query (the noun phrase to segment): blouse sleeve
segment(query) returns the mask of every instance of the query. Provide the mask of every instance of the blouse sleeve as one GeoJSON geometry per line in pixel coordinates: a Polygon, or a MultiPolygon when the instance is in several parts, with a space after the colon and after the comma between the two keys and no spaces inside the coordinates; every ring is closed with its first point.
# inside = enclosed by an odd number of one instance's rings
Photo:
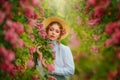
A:
{"type": "Polygon", "coordinates": [[[65,64],[64,67],[60,68],[62,67],[56,67],[55,65],[55,71],[54,72],[55,74],[68,76],[74,74],[74,64],[73,57],[71,51],[69,47],[65,47],[64,52],[65,52],[63,56],[64,64],[65,64]]]}
{"type": "Polygon", "coordinates": [[[40,60],[37,59],[38,65],[36,65],[36,69],[40,72],[41,76],[44,76],[45,74],[44,69],[40,60]]]}

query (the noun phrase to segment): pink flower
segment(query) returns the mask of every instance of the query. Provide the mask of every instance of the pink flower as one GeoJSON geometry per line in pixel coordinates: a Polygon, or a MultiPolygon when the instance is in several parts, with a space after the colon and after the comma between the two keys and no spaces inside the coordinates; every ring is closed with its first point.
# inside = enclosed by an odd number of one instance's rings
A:
{"type": "Polygon", "coordinates": [[[5,40],[9,42],[10,42],[10,43],[14,48],[18,46],[19,47],[24,47],[25,45],[23,41],[21,41],[23,40],[19,38],[19,37],[15,32],[13,28],[11,30],[10,28],[7,32],[6,30],[4,34],[5,34],[5,40]]]}
{"type": "Polygon", "coordinates": [[[102,17],[104,14],[104,7],[102,6],[97,6],[97,8],[96,6],[92,15],[91,14],[92,19],[96,19],[94,18],[98,19],[96,18],[102,18],[102,17]]]}
{"type": "Polygon", "coordinates": [[[106,34],[111,35],[114,31],[114,25],[116,25],[112,22],[111,22],[109,23],[108,23],[105,30],[106,34]]]}
{"type": "Polygon", "coordinates": [[[113,40],[111,39],[107,39],[104,44],[104,46],[108,47],[112,45],[113,40]]]}
{"type": "Polygon", "coordinates": [[[87,25],[92,26],[96,24],[100,21],[100,18],[95,18],[97,19],[92,19],[88,21],[87,20],[87,25]]]}
{"type": "Polygon", "coordinates": [[[37,6],[41,5],[41,0],[32,0],[32,2],[31,2],[33,6],[37,6]]]}
{"type": "Polygon", "coordinates": [[[44,29],[43,28],[43,24],[39,23],[36,24],[36,28],[38,28],[40,30],[44,29]]]}
{"type": "Polygon", "coordinates": [[[109,5],[110,1],[111,0],[100,0],[98,4],[97,0],[87,0],[86,12],[87,10],[87,13],[90,6],[94,6],[94,11],[91,15],[91,20],[90,20],[86,23],[89,25],[94,25],[98,23],[100,21],[104,14],[104,12],[107,6],[109,5]]]}
{"type": "Polygon", "coordinates": [[[41,14],[44,16],[44,10],[40,5],[39,9],[41,14]]]}
{"type": "Polygon", "coordinates": [[[87,6],[96,6],[97,4],[97,0],[87,0],[86,5],[87,6]]]}
{"type": "Polygon", "coordinates": [[[108,76],[108,80],[112,80],[117,76],[117,72],[115,71],[109,71],[108,76]]]}
{"type": "Polygon", "coordinates": [[[78,15],[77,20],[78,25],[81,25],[82,24],[82,20],[78,15]]]}
{"type": "Polygon", "coordinates": [[[1,25],[5,17],[5,12],[4,14],[1,10],[0,13],[0,25],[1,25]]]}
{"type": "Polygon", "coordinates": [[[25,14],[28,18],[32,18],[34,14],[34,10],[32,6],[25,6],[25,14]]]}
{"type": "Polygon", "coordinates": [[[5,1],[6,0],[0,0],[0,5],[4,5],[5,1]]]}
{"type": "Polygon", "coordinates": [[[37,19],[39,15],[38,14],[34,12],[34,14],[32,18],[35,19],[37,19]]]}
{"type": "MultiPolygon", "coordinates": [[[[13,61],[13,60],[15,60],[15,53],[12,50],[7,50],[7,49],[5,49],[5,47],[0,47],[0,57],[1,57],[1,60],[4,60],[2,62],[7,63],[7,64],[13,61]]],[[[1,61],[0,62],[1,62],[1,61]]]]}
{"type": "Polygon", "coordinates": [[[61,35],[62,35],[66,34],[66,30],[61,30],[61,35]]]}
{"type": "Polygon", "coordinates": [[[32,41],[36,40],[35,39],[34,35],[30,35],[31,42],[32,41]]]}
{"type": "Polygon", "coordinates": [[[106,27],[105,32],[106,34],[111,35],[113,33],[113,29],[112,29],[109,27],[110,28],[106,27]]]}
{"type": "Polygon", "coordinates": [[[20,70],[24,67],[20,65],[16,65],[15,68],[15,69],[20,70]]]}
{"type": "Polygon", "coordinates": [[[5,28],[7,31],[6,27],[7,28],[6,26],[10,27],[9,28],[13,30],[19,35],[20,35],[24,32],[24,28],[22,24],[18,22],[14,22],[10,20],[7,20],[6,23],[7,25],[6,24],[5,28]]]}
{"type": "Polygon", "coordinates": [[[29,58],[29,60],[33,60],[34,59],[32,55],[30,55],[29,58]]]}
{"type": "Polygon", "coordinates": [[[34,12],[34,8],[33,7],[35,6],[30,5],[29,1],[25,0],[26,1],[20,0],[20,4],[23,8],[25,10],[25,14],[27,17],[28,18],[37,19],[38,17],[38,15],[34,12]]]}
{"type": "Polygon", "coordinates": [[[111,0],[100,0],[99,5],[100,6],[104,6],[102,7],[107,8],[109,5],[111,0]]]}
{"type": "Polygon", "coordinates": [[[42,36],[43,40],[47,35],[46,31],[43,29],[42,29],[37,33],[42,36]]]}
{"type": "Polygon", "coordinates": [[[14,29],[15,27],[13,23],[14,22],[9,19],[6,20],[6,25],[9,26],[9,27],[14,29]]]}
{"type": "Polygon", "coordinates": [[[27,0],[19,0],[20,5],[23,7],[29,4],[29,1],[27,0]]]}
{"type": "Polygon", "coordinates": [[[6,47],[0,47],[0,54],[1,58],[4,58],[8,56],[8,51],[4,48],[6,47]]]}
{"type": "Polygon", "coordinates": [[[15,45],[18,39],[18,35],[15,33],[13,29],[11,29],[3,34],[5,34],[5,40],[8,41],[13,45],[15,45]]]}
{"type": "Polygon", "coordinates": [[[23,40],[22,39],[18,39],[17,42],[18,47],[24,47],[25,45],[23,40]]]}
{"type": "Polygon", "coordinates": [[[37,20],[35,19],[28,18],[28,22],[31,27],[32,27],[36,26],[37,22],[37,20]]]}
{"type": "Polygon", "coordinates": [[[118,45],[120,42],[120,32],[115,32],[117,33],[114,33],[111,37],[112,40],[115,45],[118,45]]]}
{"type": "Polygon", "coordinates": [[[77,36],[77,33],[76,32],[72,30],[73,31],[70,31],[71,36],[69,40],[69,45],[72,47],[78,47],[80,44],[80,40],[77,36]]]}
{"type": "Polygon", "coordinates": [[[91,52],[96,53],[98,53],[99,49],[98,46],[92,46],[91,48],[91,52]]]}
{"type": "Polygon", "coordinates": [[[49,72],[53,72],[55,69],[55,65],[53,64],[49,64],[48,66],[47,64],[47,69],[49,72]]]}
{"type": "Polygon", "coordinates": [[[5,60],[8,62],[13,62],[11,61],[15,60],[15,53],[13,51],[9,50],[8,49],[8,54],[6,58],[5,56],[5,60]]]}
{"type": "Polygon", "coordinates": [[[33,60],[28,60],[27,63],[27,67],[29,68],[33,68],[35,64],[33,60]]]}
{"type": "Polygon", "coordinates": [[[94,41],[98,41],[100,37],[101,36],[93,35],[92,34],[93,38],[94,41]]]}
{"type": "Polygon", "coordinates": [[[9,30],[9,26],[5,24],[3,27],[4,30],[7,31],[9,30]]]}
{"type": "Polygon", "coordinates": [[[11,13],[11,3],[9,1],[5,1],[4,5],[2,5],[2,9],[6,14],[10,15],[11,13]]]}
{"type": "Polygon", "coordinates": [[[15,76],[16,74],[14,69],[15,67],[12,63],[6,64],[2,63],[1,65],[0,63],[0,68],[4,70],[4,71],[12,76],[15,76]]]}
{"type": "Polygon", "coordinates": [[[120,61],[120,51],[118,51],[116,52],[116,56],[120,61]]]}
{"type": "Polygon", "coordinates": [[[36,52],[36,48],[32,47],[30,47],[29,50],[30,53],[32,53],[36,52]]]}
{"type": "Polygon", "coordinates": [[[51,43],[49,43],[50,48],[54,48],[54,45],[51,43]]]}
{"type": "Polygon", "coordinates": [[[15,69],[21,71],[23,74],[25,71],[25,70],[24,66],[18,65],[17,66],[16,64],[15,69]]]}
{"type": "Polygon", "coordinates": [[[86,3],[86,11],[85,9],[86,13],[88,12],[90,7],[93,6],[95,7],[95,5],[96,7],[98,3],[97,0],[87,0],[86,3]]]}
{"type": "Polygon", "coordinates": [[[49,76],[48,79],[51,80],[58,80],[53,76],[49,76]]]}
{"type": "Polygon", "coordinates": [[[24,32],[24,28],[22,24],[17,22],[18,23],[14,23],[16,24],[15,27],[16,25],[15,29],[16,33],[20,35],[24,32]]]}

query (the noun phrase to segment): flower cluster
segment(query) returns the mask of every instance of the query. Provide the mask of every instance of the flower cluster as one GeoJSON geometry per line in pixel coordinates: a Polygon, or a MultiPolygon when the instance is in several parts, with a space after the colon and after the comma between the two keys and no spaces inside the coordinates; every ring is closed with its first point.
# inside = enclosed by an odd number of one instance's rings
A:
{"type": "Polygon", "coordinates": [[[65,35],[66,34],[66,30],[62,29],[61,31],[61,35],[65,35]]]}
{"type": "Polygon", "coordinates": [[[6,23],[7,24],[4,24],[3,28],[4,30],[5,40],[9,42],[10,42],[10,43],[15,49],[16,46],[23,47],[24,47],[24,43],[22,39],[19,38],[19,35],[23,34],[24,30],[23,25],[21,23],[17,22],[12,22],[11,20],[7,20],[6,23]]]}
{"type": "Polygon", "coordinates": [[[15,66],[12,62],[13,62],[14,59],[15,61],[15,54],[12,50],[8,50],[4,47],[0,47],[0,61],[1,65],[0,63],[0,68],[4,70],[6,72],[12,76],[15,76],[15,68],[14,70],[15,66]]]}
{"type": "MultiPolygon", "coordinates": [[[[103,20],[107,25],[105,27],[105,32],[107,36],[107,38],[105,42],[104,41],[104,46],[107,47],[112,47],[115,54],[114,54],[117,60],[120,60],[120,51],[119,47],[120,43],[120,2],[118,1],[114,1],[114,5],[112,0],[87,0],[86,3],[86,12],[88,13],[90,11],[90,7],[93,7],[93,13],[91,13],[91,14],[90,18],[91,17],[89,21],[87,21],[87,24],[92,26],[93,25],[98,24],[103,18],[103,20]],[[111,14],[114,9],[117,9],[116,12],[113,13],[115,14],[111,15],[111,14]],[[109,20],[106,20],[106,17],[115,17],[113,18],[109,18],[109,20]]],[[[113,71],[110,70],[108,73],[108,80],[111,80],[119,78],[120,74],[119,69],[116,69],[113,71]]],[[[98,50],[95,47],[92,49],[98,50]]],[[[117,67],[119,68],[119,64],[117,67]]],[[[117,61],[116,62],[117,64],[117,61]]]]}
{"type": "Polygon", "coordinates": [[[45,39],[47,35],[46,31],[43,26],[44,25],[40,23],[39,22],[36,26],[38,30],[38,35],[41,35],[43,39],[45,39]]]}
{"type": "Polygon", "coordinates": [[[112,22],[108,23],[105,30],[106,34],[110,36],[110,38],[105,42],[106,46],[109,46],[113,44],[115,45],[119,45],[120,43],[120,22],[112,22]]]}
{"type": "Polygon", "coordinates": [[[105,13],[106,8],[110,5],[110,0],[87,0],[86,3],[86,13],[88,13],[90,8],[90,7],[94,7],[94,10],[92,14],[91,15],[91,19],[87,21],[87,24],[92,26],[93,25],[97,24],[102,18],[105,13]]]}
{"type": "MultiPolygon", "coordinates": [[[[35,66],[34,58],[32,53],[35,53],[36,51],[36,50],[33,45],[34,45],[34,41],[37,41],[34,35],[33,34],[33,28],[35,28],[35,26],[39,27],[39,28],[40,33],[38,34],[44,37],[45,37],[45,34],[42,28],[40,28],[41,24],[37,24],[38,17],[42,22],[42,19],[44,15],[44,11],[41,5],[41,0],[0,0],[0,38],[1,36],[0,43],[0,67],[1,69],[0,74],[5,75],[10,75],[6,77],[2,76],[1,77],[0,79],[10,79],[12,78],[11,76],[15,77],[13,78],[18,80],[20,79],[25,80],[30,80],[32,76],[33,73],[37,71],[35,69],[31,69],[35,66]],[[25,77],[26,76],[28,77],[25,77]]],[[[42,38],[38,39],[41,40],[41,39],[42,38]]],[[[37,33],[36,35],[38,35],[37,33]]]]}

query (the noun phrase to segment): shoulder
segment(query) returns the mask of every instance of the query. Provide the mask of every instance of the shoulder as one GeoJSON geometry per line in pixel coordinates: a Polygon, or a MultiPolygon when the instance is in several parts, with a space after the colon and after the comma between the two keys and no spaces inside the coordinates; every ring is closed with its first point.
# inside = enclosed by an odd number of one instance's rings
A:
{"type": "Polygon", "coordinates": [[[65,50],[70,50],[70,47],[66,45],[62,44],[60,44],[60,47],[61,49],[67,51],[65,50]]]}
{"type": "Polygon", "coordinates": [[[60,44],[60,47],[65,48],[69,48],[69,46],[62,44],[60,44]]]}
{"type": "Polygon", "coordinates": [[[61,51],[63,55],[68,57],[72,56],[72,53],[70,47],[63,44],[60,44],[60,51],[61,51]]]}

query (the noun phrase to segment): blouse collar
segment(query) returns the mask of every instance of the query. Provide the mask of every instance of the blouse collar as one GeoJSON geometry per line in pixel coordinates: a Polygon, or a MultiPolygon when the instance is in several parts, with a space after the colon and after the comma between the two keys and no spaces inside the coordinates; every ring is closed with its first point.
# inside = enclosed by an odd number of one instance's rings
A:
{"type": "Polygon", "coordinates": [[[54,40],[50,42],[55,46],[57,46],[58,45],[57,40],[54,40]]]}
{"type": "Polygon", "coordinates": [[[57,40],[53,40],[47,39],[49,42],[50,43],[51,43],[55,46],[59,45],[58,44],[57,40]]]}

